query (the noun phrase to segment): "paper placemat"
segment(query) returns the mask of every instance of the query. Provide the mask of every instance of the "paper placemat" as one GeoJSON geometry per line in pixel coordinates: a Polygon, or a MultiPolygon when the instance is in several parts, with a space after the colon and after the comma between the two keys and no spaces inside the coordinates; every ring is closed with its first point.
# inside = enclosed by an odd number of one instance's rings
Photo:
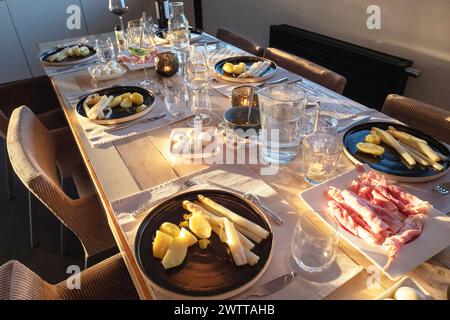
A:
{"type": "MultiPolygon", "coordinates": [[[[156,95],[156,100],[153,109],[144,116],[129,123],[133,123],[134,125],[118,130],[106,133],[105,130],[114,126],[106,126],[93,123],[86,118],[78,115],[77,111],[75,110],[78,119],[89,141],[93,147],[99,147],[103,145],[111,143],[115,141],[141,134],[145,133],[150,131],[188,118],[192,116],[191,110],[186,110],[186,112],[177,116],[173,116],[168,113],[163,100],[159,95],[156,95]],[[146,119],[162,115],[167,114],[164,118],[149,122],[144,122],[146,119]]],[[[73,94],[66,96],[66,100],[71,104],[73,108],[76,108],[79,98],[83,93],[78,94],[73,94]]],[[[124,123],[116,125],[119,126],[128,125],[128,123],[124,123]]],[[[100,88],[93,91],[101,90],[100,88]]],[[[129,83],[126,85],[134,85],[129,83]]]]}
{"type": "MultiPolygon", "coordinates": [[[[207,185],[199,185],[192,188],[192,190],[204,188],[216,188],[220,184],[224,190],[244,193],[249,191],[258,195],[266,206],[278,213],[285,222],[281,227],[272,223],[272,228],[274,239],[274,251],[272,260],[266,272],[254,286],[258,286],[292,271],[295,267],[290,250],[291,237],[299,216],[296,210],[285,201],[269,186],[252,174],[246,166],[240,165],[229,166],[221,165],[204,170],[175,180],[168,183],[126,198],[113,202],[112,207],[125,234],[129,245],[133,252],[135,236],[140,223],[144,217],[134,218],[129,214],[150,201],[170,195],[177,190],[179,185],[193,176],[211,183],[207,185]]],[[[323,299],[346,282],[361,272],[362,268],[339,249],[338,253],[334,264],[324,273],[313,275],[307,275],[300,273],[294,281],[281,290],[262,299],[323,299]]],[[[172,298],[155,291],[156,299],[170,299],[172,298]]],[[[245,297],[253,289],[251,288],[235,298],[245,297]]]]}

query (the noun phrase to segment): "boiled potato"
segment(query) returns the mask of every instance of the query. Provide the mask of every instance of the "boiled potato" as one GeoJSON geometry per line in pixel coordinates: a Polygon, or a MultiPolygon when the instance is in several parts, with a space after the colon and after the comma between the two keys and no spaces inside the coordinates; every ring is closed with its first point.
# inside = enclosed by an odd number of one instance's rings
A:
{"type": "Polygon", "coordinates": [[[117,97],[121,97],[121,99],[130,98],[131,94],[130,92],[125,92],[127,93],[124,93],[117,97]]]}
{"type": "Polygon", "coordinates": [[[132,93],[129,98],[132,102],[133,104],[138,106],[143,104],[144,100],[143,95],[139,94],[141,93],[134,92],[136,93],[132,93]]]}
{"type": "Polygon", "coordinates": [[[159,259],[163,259],[167,252],[173,241],[173,238],[169,235],[165,233],[160,231],[156,231],[156,236],[153,242],[153,255],[154,257],[159,259]]]}
{"type": "Polygon", "coordinates": [[[370,133],[372,134],[368,134],[365,138],[365,142],[374,144],[379,145],[381,142],[380,137],[378,135],[374,134],[370,133]]]}
{"type": "Polygon", "coordinates": [[[133,103],[132,102],[129,98],[126,98],[122,100],[120,104],[121,107],[124,108],[128,108],[132,107],[133,103]]]}
{"type": "Polygon", "coordinates": [[[234,65],[233,68],[233,73],[237,75],[238,75],[242,73],[246,70],[246,66],[245,63],[241,63],[237,65],[234,65]]]}
{"type": "Polygon", "coordinates": [[[182,264],[186,256],[188,247],[185,240],[180,237],[176,237],[178,238],[175,238],[164,257],[162,261],[162,264],[165,269],[168,269],[176,267],[182,264]]]}
{"type": "Polygon", "coordinates": [[[198,241],[196,237],[193,234],[183,227],[180,232],[179,234],[179,238],[183,239],[188,247],[192,246],[193,245],[198,241]]]}
{"type": "Polygon", "coordinates": [[[174,224],[169,222],[165,222],[160,226],[159,230],[173,237],[174,238],[179,236],[180,232],[180,228],[174,224]]]}
{"type": "Polygon", "coordinates": [[[224,72],[229,73],[233,73],[233,64],[231,63],[225,63],[222,68],[224,72]]]}
{"type": "Polygon", "coordinates": [[[378,145],[371,143],[367,143],[361,142],[356,145],[356,146],[358,150],[364,153],[370,154],[376,156],[380,156],[384,154],[384,148],[378,145]]]}
{"type": "Polygon", "coordinates": [[[109,105],[109,107],[114,108],[120,106],[120,105],[122,101],[123,100],[121,96],[116,96],[113,100],[109,105]]]}
{"type": "Polygon", "coordinates": [[[136,108],[136,113],[138,113],[143,111],[148,108],[148,106],[144,104],[141,105],[136,108]]]}
{"type": "Polygon", "coordinates": [[[198,238],[203,239],[209,238],[211,235],[212,228],[208,221],[205,219],[203,215],[199,214],[193,214],[191,218],[189,220],[189,227],[190,229],[198,238]]]}
{"type": "Polygon", "coordinates": [[[200,240],[199,241],[199,246],[201,250],[202,248],[202,250],[207,248],[209,246],[210,242],[210,240],[206,239],[202,239],[200,240]]]}

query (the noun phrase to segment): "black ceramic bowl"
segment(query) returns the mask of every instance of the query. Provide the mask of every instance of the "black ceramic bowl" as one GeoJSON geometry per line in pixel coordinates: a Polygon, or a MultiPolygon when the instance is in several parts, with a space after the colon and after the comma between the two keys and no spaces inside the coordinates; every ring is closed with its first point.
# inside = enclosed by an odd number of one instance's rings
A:
{"type": "Polygon", "coordinates": [[[249,117],[249,107],[233,107],[224,112],[224,117],[225,125],[230,129],[237,130],[241,129],[245,132],[250,129],[254,129],[257,133],[261,128],[260,113],[259,108],[251,107],[250,118],[249,117]]]}

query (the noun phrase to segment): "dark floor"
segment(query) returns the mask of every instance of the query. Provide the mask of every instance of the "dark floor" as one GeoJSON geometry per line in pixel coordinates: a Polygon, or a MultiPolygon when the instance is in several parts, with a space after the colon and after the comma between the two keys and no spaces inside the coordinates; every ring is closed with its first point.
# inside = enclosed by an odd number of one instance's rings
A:
{"type": "MultiPolygon", "coordinates": [[[[61,258],[59,248],[60,225],[58,220],[43,206],[39,204],[38,213],[38,231],[39,243],[38,247],[32,249],[30,245],[28,213],[28,202],[27,191],[16,176],[14,181],[15,189],[15,198],[12,200],[8,200],[5,182],[5,170],[3,148],[0,148],[0,243],[0,265],[11,259],[20,261],[47,281],[51,283],[56,283],[66,279],[69,275],[66,272],[68,265],[79,265],[81,269],[84,264],[84,253],[80,243],[73,235],[68,242],[68,251],[66,256],[61,258]]],[[[0,141],[1,145],[5,141],[0,141]]]]}

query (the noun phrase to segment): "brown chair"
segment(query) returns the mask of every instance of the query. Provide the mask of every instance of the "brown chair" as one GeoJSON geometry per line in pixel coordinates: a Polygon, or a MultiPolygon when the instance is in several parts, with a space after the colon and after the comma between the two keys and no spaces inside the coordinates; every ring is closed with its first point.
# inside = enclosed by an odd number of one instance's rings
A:
{"type": "Polygon", "coordinates": [[[217,31],[217,38],[254,55],[262,57],[264,53],[265,48],[256,42],[245,37],[231,30],[226,28],[220,27],[217,31]]]}
{"type": "Polygon", "coordinates": [[[450,144],[450,111],[439,108],[414,99],[395,94],[388,95],[382,108],[382,112],[410,126],[418,129],[431,136],[448,144],[450,144]]]}
{"type": "MultiPolygon", "coordinates": [[[[58,106],[58,101],[54,92],[50,79],[45,76],[2,84],[0,84],[0,137],[6,140],[7,129],[9,118],[15,108],[21,105],[29,105],[45,126],[50,130],[67,126],[62,110],[58,106]],[[56,109],[50,109],[51,106],[56,109]]],[[[10,170],[9,160],[6,160],[5,163],[6,182],[8,199],[12,199],[14,195],[12,170],[10,170]]],[[[7,159],[7,155],[5,151],[5,158],[7,159]]]]}
{"type": "Polygon", "coordinates": [[[281,50],[274,48],[267,48],[264,53],[264,57],[273,61],[278,65],[290,71],[340,94],[343,92],[347,81],[346,78],[332,71],[312,62],[281,50]]]}
{"type": "Polygon", "coordinates": [[[54,285],[49,284],[21,263],[13,260],[6,263],[0,266],[0,300],[94,300],[113,299],[130,300],[139,298],[120,253],[115,255],[79,273],[80,289],[70,289],[66,282],[72,283],[71,279],[63,281],[58,284],[54,285]]]}
{"type": "MultiPolygon", "coordinates": [[[[8,152],[12,166],[17,175],[25,185],[56,217],[78,237],[85,251],[85,266],[87,266],[90,258],[101,253],[106,253],[115,248],[115,242],[107,222],[107,218],[91,185],[83,167],[73,168],[72,173],[80,198],[74,200],[65,194],[57,178],[57,168],[58,160],[66,150],[67,139],[71,136],[64,129],[51,131],[47,130],[33,113],[25,105],[16,109],[12,114],[9,125],[7,139],[8,152]]],[[[30,212],[30,217],[33,218],[34,212],[30,212]]]]}
{"type": "MultiPolygon", "coordinates": [[[[49,130],[61,128],[67,125],[62,114],[62,110],[58,109],[54,109],[37,115],[39,119],[44,125],[49,130]]],[[[5,166],[6,181],[5,185],[7,186],[7,196],[10,200],[14,198],[14,192],[13,179],[11,167],[9,161],[6,150],[6,143],[3,143],[4,152],[5,158],[4,162],[5,166]]],[[[9,120],[4,111],[0,108],[0,136],[5,142],[6,140],[7,131],[9,120]]]]}

